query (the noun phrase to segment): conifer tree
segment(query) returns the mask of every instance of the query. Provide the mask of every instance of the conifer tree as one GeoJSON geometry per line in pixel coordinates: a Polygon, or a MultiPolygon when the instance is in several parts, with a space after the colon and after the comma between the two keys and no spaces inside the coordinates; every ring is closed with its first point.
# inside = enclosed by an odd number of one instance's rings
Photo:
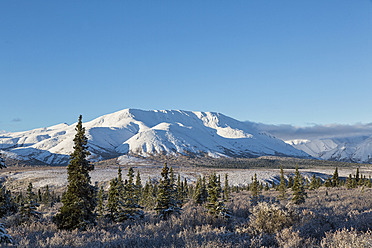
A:
{"type": "Polygon", "coordinates": [[[99,191],[98,192],[97,199],[98,197],[98,203],[96,209],[96,213],[98,218],[103,218],[104,216],[104,191],[103,186],[101,186],[99,191]]]}
{"type": "Polygon", "coordinates": [[[121,221],[130,219],[132,220],[140,218],[141,218],[145,215],[141,209],[143,208],[138,204],[138,199],[135,193],[136,191],[136,185],[135,185],[133,180],[134,176],[134,172],[132,167],[130,167],[127,174],[128,178],[128,180],[126,184],[125,185],[125,191],[123,199],[123,208],[119,214],[119,216],[118,220],[121,221]]]}
{"type": "Polygon", "coordinates": [[[353,179],[351,174],[349,174],[349,176],[346,180],[346,187],[349,189],[353,188],[353,179]]]}
{"type": "Polygon", "coordinates": [[[85,229],[87,226],[95,223],[95,216],[94,211],[96,204],[96,189],[91,183],[89,172],[93,170],[94,166],[88,162],[87,158],[90,154],[87,145],[87,139],[85,135],[85,129],[82,125],[82,117],[80,114],[76,130],[76,134],[74,140],[74,150],[70,157],[70,161],[67,168],[68,176],[68,182],[67,191],[63,194],[62,201],[63,205],[58,213],[54,216],[53,220],[59,229],[65,229],[70,230],[78,228],[79,229],[85,229]]]}
{"type": "Polygon", "coordinates": [[[328,176],[328,177],[324,183],[324,186],[327,187],[331,187],[332,186],[332,182],[330,176],[328,176]]]}
{"type": "Polygon", "coordinates": [[[255,172],[254,177],[251,188],[253,198],[256,200],[257,200],[260,194],[259,182],[257,180],[257,176],[255,172]]]}
{"type": "Polygon", "coordinates": [[[3,158],[1,152],[0,154],[0,169],[6,168],[5,160],[3,158]]]}
{"type": "Polygon", "coordinates": [[[312,176],[312,180],[311,178],[309,189],[312,190],[316,189],[317,187],[317,180],[315,174],[313,174],[312,176]]]}
{"type": "Polygon", "coordinates": [[[360,176],[359,173],[359,168],[357,168],[355,178],[356,183],[359,183],[360,178],[358,177],[360,176]]]}
{"type": "Polygon", "coordinates": [[[14,213],[17,212],[18,207],[12,196],[10,191],[6,189],[5,185],[1,185],[0,183],[0,219],[10,213],[14,213]]]}
{"type": "Polygon", "coordinates": [[[203,175],[201,187],[202,195],[202,199],[203,203],[207,201],[208,195],[208,191],[206,181],[205,175],[204,177],[203,175]]]}
{"type": "Polygon", "coordinates": [[[292,188],[294,183],[294,180],[292,176],[289,176],[288,179],[288,183],[287,188],[292,188]]]}
{"type": "Polygon", "coordinates": [[[268,191],[269,190],[269,186],[267,182],[266,183],[264,189],[266,191],[268,191]]]}
{"type": "Polygon", "coordinates": [[[303,179],[298,170],[298,167],[296,163],[295,175],[294,182],[292,189],[293,193],[292,202],[297,205],[301,204],[305,202],[305,199],[306,193],[304,188],[303,179]]]}
{"type": "Polygon", "coordinates": [[[332,187],[337,187],[339,184],[339,180],[338,169],[337,166],[332,177],[332,187]]]}
{"type": "Polygon", "coordinates": [[[370,176],[369,174],[369,179],[367,185],[368,188],[372,188],[371,174],[370,176]]]}
{"type": "Polygon", "coordinates": [[[47,184],[46,186],[42,197],[42,201],[44,205],[49,205],[47,204],[51,203],[51,195],[49,190],[49,186],[47,184]]]}
{"type": "Polygon", "coordinates": [[[209,209],[209,213],[216,217],[220,216],[223,217],[227,218],[231,217],[231,216],[228,210],[225,206],[223,202],[224,201],[219,201],[218,193],[219,189],[218,183],[218,179],[215,173],[214,173],[210,176],[208,186],[208,196],[206,206],[207,209],[209,209]]]}
{"type": "Polygon", "coordinates": [[[279,197],[280,198],[284,199],[285,198],[286,190],[286,185],[284,175],[283,167],[281,164],[281,168],[280,173],[281,173],[280,178],[280,183],[278,188],[279,192],[280,192],[279,197]]]}
{"type": "Polygon", "coordinates": [[[183,182],[181,182],[181,178],[179,174],[178,175],[176,189],[177,193],[176,194],[177,198],[176,196],[176,201],[179,202],[179,205],[182,206],[184,199],[183,182]]]}
{"type": "Polygon", "coordinates": [[[225,180],[224,193],[224,197],[225,201],[229,201],[230,197],[230,190],[228,182],[228,175],[226,172],[225,176],[225,180]]]}
{"type": "Polygon", "coordinates": [[[123,203],[122,201],[122,197],[120,193],[119,186],[118,178],[115,178],[110,181],[110,185],[108,193],[107,206],[108,217],[113,221],[117,221],[119,217],[123,203]]]}
{"type": "Polygon", "coordinates": [[[142,184],[140,175],[139,171],[137,171],[135,187],[136,191],[135,189],[135,194],[137,201],[138,205],[140,203],[142,196],[143,185],[142,184]]]}
{"type": "Polygon", "coordinates": [[[20,213],[23,221],[29,221],[36,218],[36,219],[40,218],[41,213],[37,211],[37,208],[39,205],[36,200],[37,198],[34,192],[33,191],[32,183],[30,182],[27,189],[25,202],[21,205],[20,213]]]}
{"type": "Polygon", "coordinates": [[[201,203],[202,205],[204,201],[203,200],[203,195],[202,190],[203,192],[202,186],[202,182],[201,175],[199,175],[199,176],[196,183],[194,193],[193,198],[195,202],[196,203],[200,205],[201,203]]]}
{"type": "Polygon", "coordinates": [[[163,219],[167,219],[170,215],[175,214],[179,214],[182,210],[178,205],[175,198],[173,186],[171,183],[171,179],[169,177],[169,169],[166,163],[165,163],[161,173],[162,178],[158,187],[157,199],[157,203],[155,209],[159,217],[163,219]]]}

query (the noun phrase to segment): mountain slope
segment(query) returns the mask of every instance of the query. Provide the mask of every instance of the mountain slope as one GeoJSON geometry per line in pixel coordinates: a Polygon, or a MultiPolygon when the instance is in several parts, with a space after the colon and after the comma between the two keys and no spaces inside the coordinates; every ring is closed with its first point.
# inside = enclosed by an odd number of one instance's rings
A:
{"type": "MultiPolygon", "coordinates": [[[[303,157],[309,156],[305,153],[264,132],[260,132],[253,126],[218,113],[182,111],[177,110],[169,111],[147,111],[132,109],[126,109],[118,112],[99,117],[91,121],[84,123],[88,140],[89,149],[92,153],[91,160],[98,160],[117,157],[124,154],[134,154],[145,156],[162,154],[173,155],[186,155],[190,153],[198,154],[203,153],[212,156],[256,157],[266,155],[273,155],[303,157]]],[[[65,164],[68,160],[68,156],[72,151],[75,125],[60,124],[55,126],[22,132],[0,134],[0,147],[6,155],[25,160],[35,159],[48,164],[65,164]]]]}
{"type": "Polygon", "coordinates": [[[298,140],[289,140],[285,142],[290,144],[296,148],[305,152],[314,157],[327,160],[342,161],[347,162],[368,163],[372,163],[372,137],[364,136],[354,136],[350,137],[324,138],[310,140],[306,139],[298,140]]]}

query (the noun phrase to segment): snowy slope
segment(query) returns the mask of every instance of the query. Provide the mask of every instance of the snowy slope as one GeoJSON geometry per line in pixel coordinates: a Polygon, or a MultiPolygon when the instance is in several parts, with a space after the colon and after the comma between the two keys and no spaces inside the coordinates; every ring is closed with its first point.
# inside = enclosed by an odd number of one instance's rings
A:
{"type": "Polygon", "coordinates": [[[372,163],[372,137],[366,136],[353,136],[349,137],[337,137],[313,139],[291,140],[285,142],[292,145],[296,148],[305,152],[314,157],[327,160],[344,161],[349,162],[368,163],[372,163]]]}
{"type": "MultiPolygon", "coordinates": [[[[162,154],[175,155],[193,153],[197,154],[204,153],[214,157],[222,156],[255,157],[265,155],[280,155],[285,156],[308,157],[305,153],[264,132],[260,132],[250,124],[244,123],[218,113],[181,111],[177,110],[147,111],[132,109],[126,109],[112,114],[105,115],[83,124],[85,128],[92,160],[118,157],[124,154],[135,154],[145,156],[162,154]]],[[[72,153],[73,139],[75,132],[75,125],[60,124],[55,126],[22,132],[0,134],[0,147],[6,155],[26,160],[35,159],[48,164],[62,164],[68,162],[68,154],[72,153]]]]}

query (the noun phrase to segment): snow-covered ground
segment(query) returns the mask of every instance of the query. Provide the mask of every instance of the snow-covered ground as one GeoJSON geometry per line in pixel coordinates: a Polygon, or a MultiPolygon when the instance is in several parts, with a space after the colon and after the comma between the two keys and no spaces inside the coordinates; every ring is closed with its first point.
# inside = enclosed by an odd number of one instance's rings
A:
{"type": "MultiPolygon", "coordinates": [[[[32,168],[13,170],[10,168],[0,171],[0,178],[7,181],[6,184],[16,190],[26,190],[28,182],[32,182],[35,188],[40,188],[48,185],[53,188],[62,188],[67,185],[67,172],[66,167],[59,167],[44,169],[40,168],[32,168]]],[[[245,185],[251,182],[251,178],[256,174],[259,181],[271,183],[273,180],[278,184],[280,177],[280,170],[276,169],[216,169],[174,166],[173,168],[176,177],[180,176],[183,181],[186,177],[189,184],[196,181],[199,175],[209,176],[213,171],[221,176],[221,182],[224,183],[224,177],[227,172],[230,185],[245,185]]],[[[107,190],[110,180],[117,176],[118,166],[97,166],[90,174],[92,183],[98,182],[100,184],[104,185],[107,190]]],[[[141,178],[143,184],[147,181],[150,176],[152,180],[159,181],[162,167],[161,165],[138,164],[133,166],[135,173],[140,172],[141,178]]],[[[311,178],[313,174],[324,179],[333,174],[335,168],[322,168],[320,169],[300,169],[300,173],[306,178],[311,178]]],[[[339,177],[346,177],[350,174],[355,174],[355,168],[339,168],[339,177]]],[[[372,168],[360,168],[360,172],[367,177],[372,174],[372,168]]],[[[123,180],[127,178],[126,174],[129,167],[126,165],[122,167],[123,180]]],[[[286,178],[290,175],[294,175],[294,169],[284,169],[286,178]]]]}

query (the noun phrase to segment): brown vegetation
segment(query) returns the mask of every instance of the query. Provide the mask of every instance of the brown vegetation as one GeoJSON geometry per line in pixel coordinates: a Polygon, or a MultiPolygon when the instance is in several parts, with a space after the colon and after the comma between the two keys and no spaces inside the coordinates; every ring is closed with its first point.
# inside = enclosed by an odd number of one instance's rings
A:
{"type": "Polygon", "coordinates": [[[272,189],[264,191],[257,204],[252,201],[251,193],[246,191],[231,194],[231,201],[226,204],[232,215],[230,219],[216,218],[208,214],[204,207],[196,205],[190,201],[183,206],[183,213],[179,216],[173,216],[166,220],[159,219],[154,211],[146,212],[145,218],[134,221],[125,221],[121,223],[114,223],[103,220],[99,221],[97,225],[89,227],[86,231],[61,231],[52,223],[51,218],[57,211],[60,205],[49,207],[41,205],[38,210],[43,213],[42,218],[33,222],[20,224],[18,215],[9,216],[1,220],[6,226],[8,232],[13,238],[15,247],[263,247],[372,247],[372,189],[362,187],[354,189],[321,187],[320,189],[308,192],[308,197],[303,205],[297,206],[290,203],[290,192],[286,192],[288,197],[280,201],[275,200],[279,193],[272,189]]]}

